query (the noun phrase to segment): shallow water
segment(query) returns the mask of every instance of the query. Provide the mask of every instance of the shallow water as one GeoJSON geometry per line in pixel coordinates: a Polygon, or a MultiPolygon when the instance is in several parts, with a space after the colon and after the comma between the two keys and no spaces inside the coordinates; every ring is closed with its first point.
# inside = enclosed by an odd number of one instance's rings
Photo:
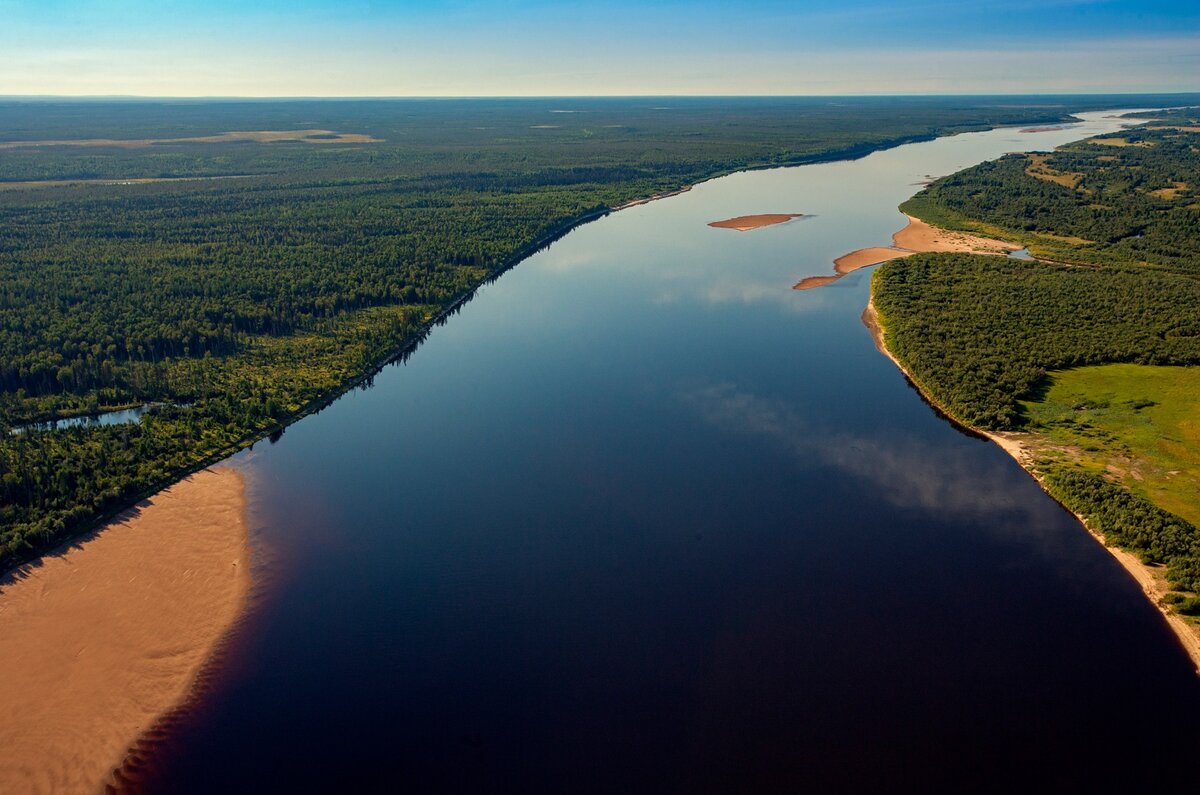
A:
{"type": "Polygon", "coordinates": [[[27,424],[14,427],[10,430],[10,434],[22,434],[31,430],[42,431],[49,431],[60,430],[73,427],[94,427],[138,423],[142,415],[155,408],[153,403],[131,408],[111,411],[93,415],[89,415],[27,424]]]}
{"type": "Polygon", "coordinates": [[[1157,613],[1115,562],[999,448],[955,429],[933,412],[873,345],[859,318],[868,298],[869,270],[805,293],[790,288],[801,277],[831,273],[833,257],[864,246],[885,245],[904,221],[896,208],[927,174],[942,175],[1011,150],[1043,148],[1118,127],[1120,122],[1092,113],[1073,129],[1034,134],[1005,129],[904,146],[856,161],[736,174],[581,227],[488,286],[406,360],[282,435],[232,459],[248,473],[262,592],[207,694],[137,773],[148,790],[177,792],[240,789],[701,790],[880,785],[893,789],[969,783],[977,791],[1002,782],[1080,783],[1098,771],[1109,784],[1123,773],[1170,776],[1180,748],[1195,743],[1200,691],[1187,659],[1157,613]],[[813,218],[745,233],[707,227],[712,220],[757,213],[806,213],[813,218]]]}

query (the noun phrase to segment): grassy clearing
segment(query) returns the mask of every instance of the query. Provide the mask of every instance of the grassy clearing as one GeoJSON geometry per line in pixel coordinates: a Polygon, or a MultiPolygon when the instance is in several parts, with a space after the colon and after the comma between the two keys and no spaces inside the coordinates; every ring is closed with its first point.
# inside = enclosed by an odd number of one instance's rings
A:
{"type": "Polygon", "coordinates": [[[1025,169],[1025,173],[1032,177],[1057,184],[1073,190],[1077,189],[1085,175],[1080,172],[1065,172],[1059,171],[1047,165],[1047,161],[1051,156],[1047,153],[1032,153],[1025,156],[1030,164],[1025,169]]]}
{"type": "Polygon", "coordinates": [[[1152,143],[1143,141],[1132,142],[1125,138],[1111,137],[1113,138],[1096,138],[1088,139],[1087,143],[1097,145],[1116,147],[1128,147],[1132,146],[1141,147],[1148,147],[1153,145],[1152,143]]]}
{"type": "Polygon", "coordinates": [[[1105,472],[1166,510],[1200,526],[1200,367],[1182,367],[1117,364],[1057,371],[1050,375],[1045,393],[1022,403],[1031,421],[1029,429],[1045,437],[1052,455],[1096,472],[1105,472]]]}

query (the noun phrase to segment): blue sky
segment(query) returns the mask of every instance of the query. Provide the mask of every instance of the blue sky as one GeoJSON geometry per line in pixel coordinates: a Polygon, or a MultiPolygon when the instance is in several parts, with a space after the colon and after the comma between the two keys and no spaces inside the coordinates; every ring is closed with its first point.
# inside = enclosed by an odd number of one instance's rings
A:
{"type": "Polygon", "coordinates": [[[1200,90],[1200,2],[1157,2],[1153,0],[913,0],[899,3],[880,0],[713,2],[707,0],[631,1],[455,0],[450,2],[358,0],[156,0],[0,0],[0,94],[130,94],[160,96],[402,96],[624,94],[848,94],[1200,90]]]}

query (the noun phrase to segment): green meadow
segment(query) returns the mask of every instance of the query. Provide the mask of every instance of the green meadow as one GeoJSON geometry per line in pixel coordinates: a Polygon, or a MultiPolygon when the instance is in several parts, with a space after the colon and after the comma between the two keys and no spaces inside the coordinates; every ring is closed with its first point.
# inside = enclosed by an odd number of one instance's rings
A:
{"type": "Polygon", "coordinates": [[[1111,474],[1132,490],[1140,493],[1162,508],[1200,525],[1200,368],[1115,364],[1051,372],[1045,393],[1022,403],[1029,417],[1030,430],[1044,435],[1053,448],[1065,450],[1083,468],[1111,474]]]}

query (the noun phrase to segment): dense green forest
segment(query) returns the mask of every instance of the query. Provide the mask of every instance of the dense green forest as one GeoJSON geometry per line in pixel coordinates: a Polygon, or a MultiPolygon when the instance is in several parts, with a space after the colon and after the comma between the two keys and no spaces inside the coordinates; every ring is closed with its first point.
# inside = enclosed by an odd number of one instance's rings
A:
{"type": "MultiPolygon", "coordinates": [[[[1200,365],[1200,209],[1194,189],[1200,182],[1200,114],[1195,108],[1137,128],[1068,145],[1054,152],[1007,156],[940,179],[902,206],[905,211],[942,226],[979,231],[1028,243],[1033,254],[1053,260],[1041,262],[963,254],[922,254],[884,264],[874,275],[872,291],[890,350],[953,417],[977,429],[1040,431],[1021,401],[1037,401],[1054,369],[1114,363],[1200,365]]],[[[1056,454],[1033,463],[1050,492],[1117,543],[1153,562],[1168,563],[1170,583],[1181,591],[1200,592],[1200,533],[1194,525],[1151,504],[1134,479],[1121,485],[1114,474],[1056,454]]],[[[1200,613],[1200,597],[1178,596],[1180,612],[1200,613]]]]}
{"type": "Polygon", "coordinates": [[[997,125],[1055,122],[1079,111],[1132,101],[1128,98],[1030,98],[398,100],[394,101],[0,101],[0,548],[0,566],[6,566],[84,528],[172,480],[264,436],[336,394],[418,338],[432,318],[541,242],[616,205],[738,169],[856,156],[897,143],[997,125]],[[33,421],[148,403],[164,404],[133,425],[10,432],[33,421]],[[170,141],[240,131],[321,131],[282,141],[170,141]],[[359,137],[350,143],[333,142],[335,132],[359,137]]]}
{"type": "Polygon", "coordinates": [[[1118,362],[1150,364],[1200,364],[1200,282],[1191,277],[1159,272],[1057,266],[1002,257],[961,254],[921,254],[882,266],[874,278],[874,303],[887,323],[889,347],[956,417],[973,426],[994,430],[1018,430],[1026,423],[1020,400],[1035,390],[1050,369],[1118,362]]]}

